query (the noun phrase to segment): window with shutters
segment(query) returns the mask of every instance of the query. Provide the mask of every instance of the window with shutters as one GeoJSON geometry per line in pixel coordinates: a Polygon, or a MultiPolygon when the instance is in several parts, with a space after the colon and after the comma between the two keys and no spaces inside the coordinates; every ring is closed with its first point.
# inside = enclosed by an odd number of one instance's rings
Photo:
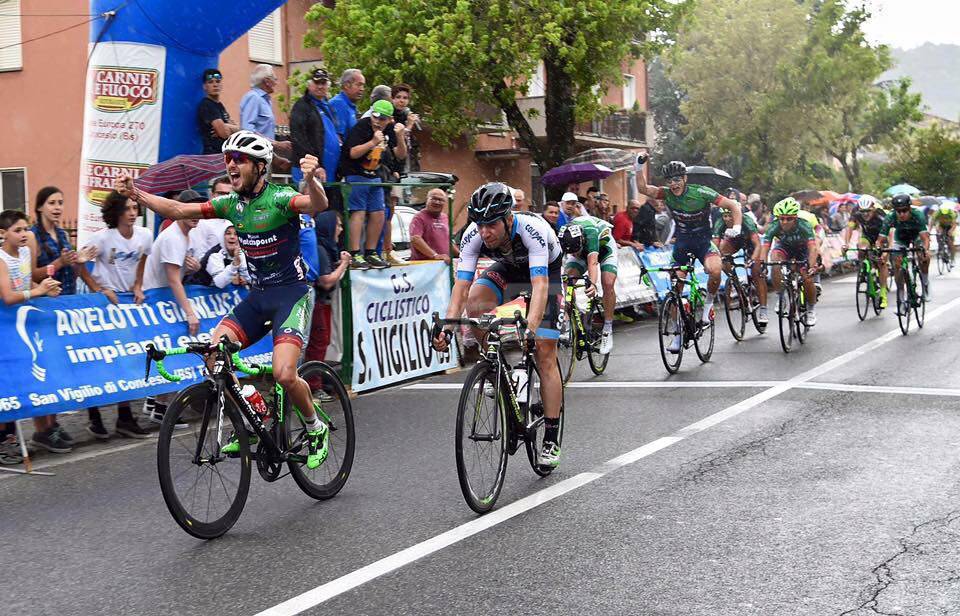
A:
{"type": "Polygon", "coordinates": [[[283,65],[282,37],[281,8],[278,8],[256,25],[248,33],[250,61],[279,65],[283,65]]]}
{"type": "Polygon", "coordinates": [[[0,211],[13,210],[26,211],[26,168],[13,168],[11,169],[0,169],[0,211]]]}
{"type": "Polygon", "coordinates": [[[623,108],[628,110],[632,109],[637,100],[636,91],[636,79],[634,75],[628,74],[624,74],[623,95],[623,108]]]}
{"type": "Polygon", "coordinates": [[[21,0],[9,0],[5,2],[0,2],[0,71],[13,71],[22,69],[22,59],[21,4],[21,0]]]}

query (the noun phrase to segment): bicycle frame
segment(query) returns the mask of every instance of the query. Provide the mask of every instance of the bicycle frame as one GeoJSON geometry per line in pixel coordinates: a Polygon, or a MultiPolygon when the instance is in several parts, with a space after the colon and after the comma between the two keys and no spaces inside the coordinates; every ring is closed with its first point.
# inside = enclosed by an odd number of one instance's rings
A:
{"type": "MultiPolygon", "coordinates": [[[[566,306],[573,307],[569,312],[571,315],[571,325],[576,328],[578,335],[578,339],[581,345],[591,344],[595,341],[586,341],[586,329],[583,324],[583,314],[576,304],[575,295],[576,288],[584,288],[588,285],[594,285],[587,275],[572,277],[563,275],[562,280],[565,295],[564,297],[566,306]]],[[[600,299],[596,296],[590,298],[587,311],[589,312],[600,299]]]]}

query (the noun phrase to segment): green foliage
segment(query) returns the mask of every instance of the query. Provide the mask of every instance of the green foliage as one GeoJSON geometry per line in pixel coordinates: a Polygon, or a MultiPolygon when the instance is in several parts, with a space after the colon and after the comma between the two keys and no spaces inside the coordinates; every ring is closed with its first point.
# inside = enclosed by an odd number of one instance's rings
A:
{"type": "Polygon", "coordinates": [[[894,151],[895,161],[891,167],[897,181],[909,182],[931,195],[960,195],[960,134],[937,125],[933,125],[929,128],[918,131],[899,148],[894,151]]]}
{"type": "MultiPolygon", "coordinates": [[[[698,141],[692,134],[688,134],[689,124],[680,107],[686,94],[666,75],[662,60],[656,59],[648,64],[649,88],[649,111],[653,119],[657,136],[655,151],[656,159],[663,161],[681,160],[691,165],[707,163],[705,154],[698,146],[698,141]]],[[[718,161],[717,166],[724,166],[718,161]]]]}
{"type": "Polygon", "coordinates": [[[621,59],[648,55],[663,47],[686,5],[664,0],[538,0],[398,0],[388,3],[372,0],[340,0],[332,10],[317,2],[306,14],[311,27],[304,45],[320,47],[334,75],[349,67],[361,67],[369,84],[406,82],[414,87],[413,107],[426,118],[435,139],[445,144],[485,123],[479,111],[483,106],[504,110],[510,124],[544,171],[557,162],[556,155],[572,151],[573,124],[579,119],[588,119],[603,111],[592,91],[594,84],[618,84],[622,80],[621,59]],[[515,103],[527,90],[526,77],[534,73],[541,59],[548,68],[548,88],[545,106],[547,118],[562,117],[561,126],[548,126],[547,148],[536,141],[524,115],[515,103]],[[549,83],[567,85],[563,93],[549,87],[549,83]]]}

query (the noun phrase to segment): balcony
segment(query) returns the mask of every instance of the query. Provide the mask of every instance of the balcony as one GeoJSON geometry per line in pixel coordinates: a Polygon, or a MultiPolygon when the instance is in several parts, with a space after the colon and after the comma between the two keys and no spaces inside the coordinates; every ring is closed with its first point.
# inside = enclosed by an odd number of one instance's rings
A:
{"type": "Polygon", "coordinates": [[[576,132],[578,141],[588,143],[592,146],[624,146],[631,147],[646,145],[646,112],[622,110],[600,119],[596,119],[578,126],[576,132]]]}

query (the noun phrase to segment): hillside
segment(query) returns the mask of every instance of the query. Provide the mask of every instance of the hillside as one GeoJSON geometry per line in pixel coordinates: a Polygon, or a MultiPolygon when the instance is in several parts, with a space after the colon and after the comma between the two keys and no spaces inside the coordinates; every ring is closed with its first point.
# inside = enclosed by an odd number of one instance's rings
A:
{"type": "Polygon", "coordinates": [[[913,90],[922,94],[924,103],[934,115],[955,121],[960,120],[960,45],[935,45],[929,43],[911,50],[891,49],[896,64],[895,68],[882,75],[881,80],[908,77],[912,80],[913,90]]]}

